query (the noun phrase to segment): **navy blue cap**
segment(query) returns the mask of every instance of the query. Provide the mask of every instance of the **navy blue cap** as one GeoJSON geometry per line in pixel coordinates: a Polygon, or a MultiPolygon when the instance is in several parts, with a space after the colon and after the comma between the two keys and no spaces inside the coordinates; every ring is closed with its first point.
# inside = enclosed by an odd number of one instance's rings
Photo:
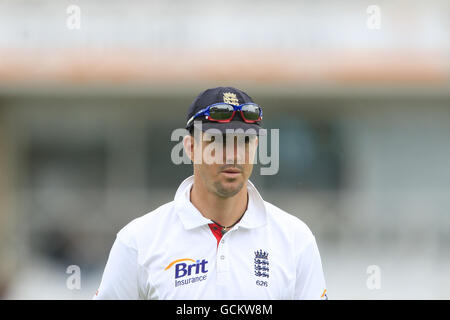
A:
{"type": "MultiPolygon", "coordinates": [[[[215,88],[208,89],[200,93],[192,103],[188,111],[186,121],[187,122],[200,110],[210,105],[217,103],[229,103],[233,105],[240,105],[246,103],[255,103],[249,95],[242,91],[233,87],[217,87],[215,88]]],[[[205,117],[199,117],[194,120],[197,121],[202,121],[202,132],[212,128],[218,129],[225,134],[227,129],[243,129],[245,132],[249,129],[254,129],[257,135],[262,128],[260,123],[248,123],[244,122],[240,114],[241,113],[236,113],[233,119],[228,123],[221,123],[205,119],[205,117]]],[[[188,127],[185,128],[189,130],[193,128],[193,123],[188,127]]]]}

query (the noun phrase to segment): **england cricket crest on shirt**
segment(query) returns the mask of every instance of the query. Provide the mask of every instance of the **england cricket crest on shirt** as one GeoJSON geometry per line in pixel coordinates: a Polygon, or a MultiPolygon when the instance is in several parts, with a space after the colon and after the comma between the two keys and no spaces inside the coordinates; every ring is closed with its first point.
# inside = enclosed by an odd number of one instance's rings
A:
{"type": "Polygon", "coordinates": [[[268,256],[269,254],[267,252],[260,249],[259,251],[255,251],[254,265],[255,269],[255,275],[258,277],[265,278],[269,278],[269,260],[268,256]]]}

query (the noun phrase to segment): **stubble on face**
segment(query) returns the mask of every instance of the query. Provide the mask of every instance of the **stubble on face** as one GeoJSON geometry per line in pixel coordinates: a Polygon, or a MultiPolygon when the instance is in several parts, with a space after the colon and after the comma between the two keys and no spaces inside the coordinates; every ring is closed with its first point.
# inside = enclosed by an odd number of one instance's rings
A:
{"type": "MultiPolygon", "coordinates": [[[[233,178],[231,179],[225,178],[225,182],[224,184],[223,178],[219,177],[219,180],[218,180],[213,183],[215,192],[218,196],[225,198],[230,197],[232,197],[241,191],[244,186],[246,179],[244,175],[244,171],[242,169],[240,180],[237,184],[233,180],[239,179],[237,178],[233,178]],[[229,186],[225,186],[226,183],[232,184],[229,186]]],[[[219,175],[220,177],[220,172],[219,175]]]]}
{"type": "Polygon", "coordinates": [[[243,188],[244,184],[243,182],[242,182],[236,187],[232,189],[224,187],[222,183],[219,181],[218,181],[214,183],[215,194],[223,198],[233,197],[235,195],[243,188]]]}
{"type": "MultiPolygon", "coordinates": [[[[239,168],[241,172],[238,177],[230,178],[224,177],[222,173],[223,168],[214,168],[209,165],[195,165],[196,170],[199,174],[200,178],[202,179],[205,186],[209,191],[215,194],[219,197],[224,198],[232,197],[240,192],[244,186],[246,181],[244,169],[242,166],[237,165],[233,167],[239,168]]],[[[226,167],[229,168],[234,166],[227,165],[226,167]]]]}

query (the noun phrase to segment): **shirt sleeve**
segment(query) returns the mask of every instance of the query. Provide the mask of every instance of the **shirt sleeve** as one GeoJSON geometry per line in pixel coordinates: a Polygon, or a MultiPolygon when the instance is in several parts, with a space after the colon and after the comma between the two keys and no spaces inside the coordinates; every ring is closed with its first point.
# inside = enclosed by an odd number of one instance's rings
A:
{"type": "Polygon", "coordinates": [[[93,298],[95,300],[136,300],[140,299],[138,278],[139,280],[137,257],[137,250],[125,244],[117,237],[113,245],[104,271],[99,289],[93,298]]]}
{"type": "Polygon", "coordinates": [[[295,292],[294,299],[311,300],[321,299],[325,300],[327,299],[326,290],[326,286],[319,251],[314,236],[311,241],[304,247],[297,261],[295,292]]]}

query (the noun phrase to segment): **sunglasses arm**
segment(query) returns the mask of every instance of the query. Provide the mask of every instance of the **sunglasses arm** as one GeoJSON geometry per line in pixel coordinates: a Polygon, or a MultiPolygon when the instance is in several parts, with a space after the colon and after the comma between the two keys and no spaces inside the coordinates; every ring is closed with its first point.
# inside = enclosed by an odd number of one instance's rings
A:
{"type": "Polygon", "coordinates": [[[187,127],[188,127],[193,120],[197,117],[201,115],[208,109],[206,108],[200,110],[190,118],[187,122],[186,128],[187,127]]]}

